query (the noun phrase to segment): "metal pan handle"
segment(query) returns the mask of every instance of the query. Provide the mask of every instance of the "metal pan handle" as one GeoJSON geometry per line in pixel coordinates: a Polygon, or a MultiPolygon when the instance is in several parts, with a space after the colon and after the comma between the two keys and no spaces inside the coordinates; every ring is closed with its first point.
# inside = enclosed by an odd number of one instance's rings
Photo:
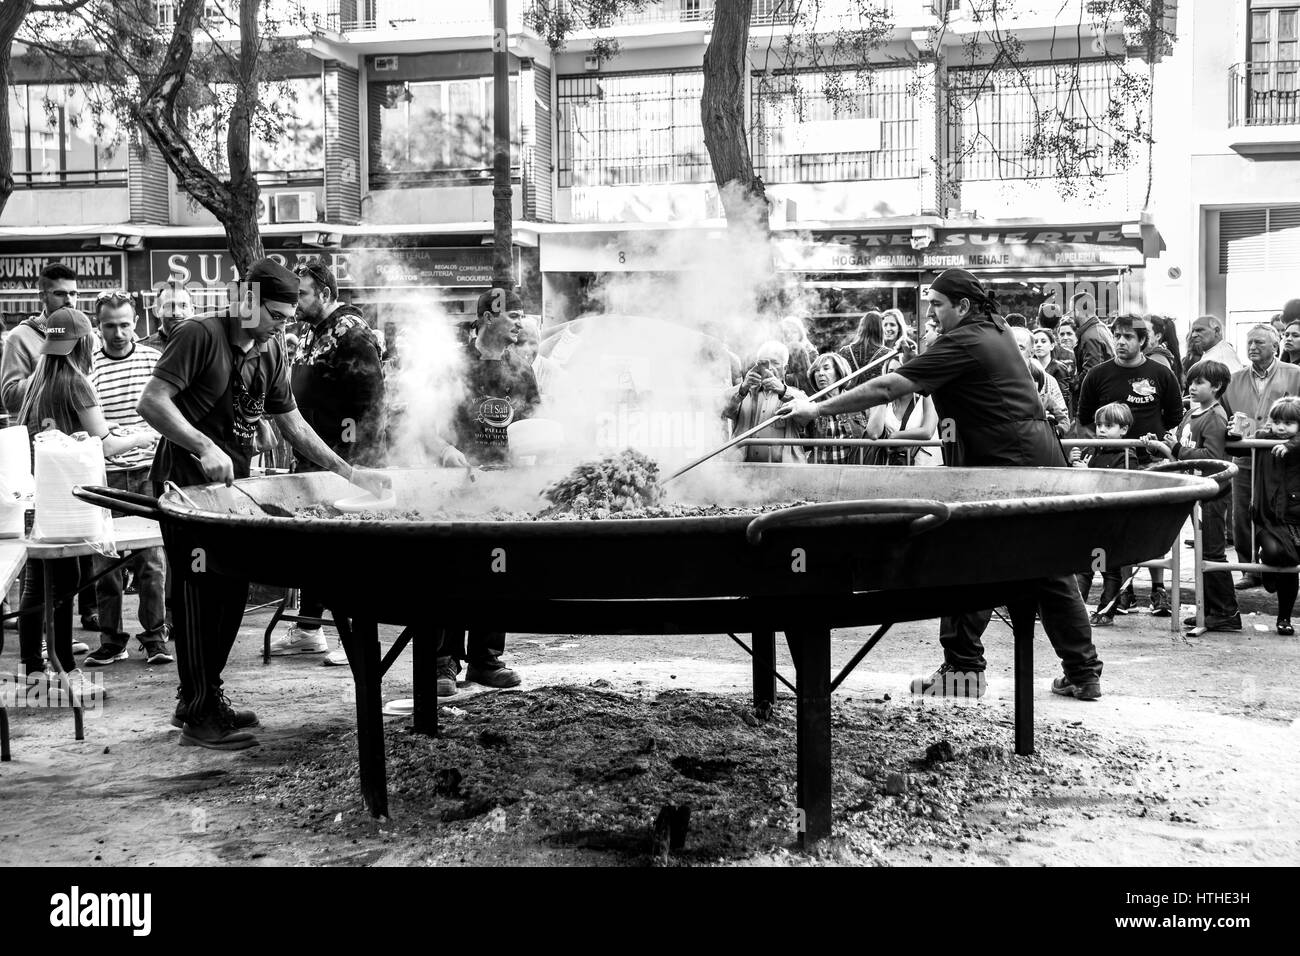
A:
{"type": "Polygon", "coordinates": [[[102,486],[74,486],[71,493],[80,500],[106,509],[119,511],[156,521],[161,519],[163,513],[158,505],[158,499],[145,495],[102,486]]]}
{"type": "Polygon", "coordinates": [[[1235,463],[1212,459],[1192,459],[1186,460],[1164,462],[1153,466],[1147,470],[1158,472],[1195,472],[1216,481],[1222,494],[1227,489],[1239,469],[1235,463]]]}
{"type": "Polygon", "coordinates": [[[919,499],[874,499],[819,503],[788,508],[758,516],[749,523],[746,532],[747,541],[752,545],[759,544],[765,532],[774,528],[797,524],[806,520],[833,517],[854,517],[878,514],[916,514],[921,515],[910,523],[908,531],[912,535],[935,529],[949,520],[950,514],[948,506],[940,501],[919,499]]]}

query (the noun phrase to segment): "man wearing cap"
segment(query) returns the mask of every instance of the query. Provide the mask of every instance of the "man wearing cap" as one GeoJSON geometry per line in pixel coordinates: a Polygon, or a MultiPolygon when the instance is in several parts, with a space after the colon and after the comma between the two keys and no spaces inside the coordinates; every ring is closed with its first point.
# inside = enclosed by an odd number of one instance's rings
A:
{"type": "Polygon", "coordinates": [[[43,267],[38,278],[38,297],[43,309],[39,314],[28,318],[21,323],[6,337],[3,359],[0,363],[0,395],[6,412],[12,417],[17,415],[21,407],[26,388],[35,367],[45,335],[46,320],[55,311],[66,306],[76,308],[78,295],[76,273],[62,262],[53,262],[43,267]]]}
{"type": "MultiPolygon", "coordinates": [[[[273,259],[255,261],[243,282],[244,296],[225,312],[191,319],[174,330],[137,407],[143,419],[162,435],[150,475],[158,494],[167,480],[182,486],[218,482],[230,483],[249,474],[250,459],[262,449],[271,418],[300,455],[377,494],[389,484],[386,476],[347,465],[304,421],[295,404],[278,332],[295,315],[299,278],[273,259]]],[[[250,582],[195,570],[192,555],[197,544],[184,530],[164,525],[164,541],[176,578],[173,632],[180,684],[174,722],[184,726],[180,744],[226,750],[242,749],[258,743],[246,728],[258,723],[251,711],[234,711],[222,691],[221,673],[237,636],[250,582]]]]}
{"type": "MultiPolygon", "coordinates": [[[[927,292],[928,316],[937,319],[942,334],[920,355],[893,372],[819,402],[801,401],[784,406],[796,423],[805,425],[818,416],[856,412],[914,393],[931,394],[940,418],[953,423],[953,440],[944,444],[945,462],[951,466],[1065,466],[1066,460],[1059,442],[1048,422],[1036,389],[1008,327],[996,314],[996,303],[976,277],[963,269],[942,272],[927,292]]],[[[1086,611],[1072,574],[1029,582],[1038,601],[1043,627],[1063,665],[1064,676],[1053,681],[1052,692],[1088,701],[1100,697],[1102,664],[1093,645],[1086,611]]],[[[985,662],[980,638],[991,617],[991,610],[942,620],[940,638],[946,661],[929,678],[913,681],[913,693],[983,695],[985,662]]]]}
{"type": "MultiPolygon", "coordinates": [[[[482,294],[477,300],[475,330],[465,349],[465,398],[455,416],[456,447],[475,465],[497,465],[509,462],[507,428],[513,422],[529,418],[540,401],[540,392],[532,368],[515,347],[520,343],[524,315],[521,301],[515,292],[497,288],[482,294]]],[[[505,646],[505,633],[476,630],[463,632],[444,630],[439,652],[437,696],[453,696],[457,691],[457,680],[462,660],[467,663],[466,680],[492,687],[516,687],[520,682],[519,674],[499,661],[505,646]]]]}

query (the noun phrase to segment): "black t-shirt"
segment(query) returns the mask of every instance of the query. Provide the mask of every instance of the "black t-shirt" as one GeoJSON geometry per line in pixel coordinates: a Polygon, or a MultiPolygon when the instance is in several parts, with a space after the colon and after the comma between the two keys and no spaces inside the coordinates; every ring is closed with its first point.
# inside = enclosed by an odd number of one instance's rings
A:
{"type": "Polygon", "coordinates": [[[984,316],[969,318],[941,336],[922,353],[896,370],[911,382],[919,393],[932,395],[940,421],[940,437],[944,442],[945,461],[951,465],[982,466],[1060,466],[1066,464],[1059,444],[1048,423],[1034,382],[1005,321],[984,316]]]}
{"type": "Polygon", "coordinates": [[[472,341],[466,348],[465,398],[456,415],[456,446],[475,464],[501,463],[508,459],[507,428],[512,422],[529,418],[540,401],[539,389],[531,368],[513,349],[507,349],[501,359],[484,359],[472,341]]]}
{"type": "MultiPolygon", "coordinates": [[[[381,463],[383,447],[383,400],[384,384],[379,349],[360,311],[352,306],[344,304],[304,334],[298,357],[290,372],[294,397],[305,420],[328,446],[342,458],[352,464],[375,465],[381,463]]],[[[321,466],[304,460],[299,462],[298,471],[318,470],[321,466]]]]}
{"type": "MultiPolygon", "coordinates": [[[[236,478],[248,477],[252,444],[262,415],[279,415],[296,409],[281,345],[277,338],[272,338],[260,349],[255,345],[245,353],[235,348],[230,337],[230,318],[220,314],[191,319],[174,329],[152,373],[179,390],[173,399],[184,419],[207,436],[231,457],[236,478]]],[[[177,446],[165,438],[160,441],[150,474],[151,482],[171,480],[182,486],[207,483],[200,467],[189,451],[177,446]]]]}
{"type": "Polygon", "coordinates": [[[1081,384],[1078,413],[1079,424],[1089,429],[1093,428],[1096,410],[1115,401],[1127,404],[1135,420],[1125,437],[1132,439],[1148,434],[1160,435],[1179,424],[1183,416],[1181,388],[1173,372],[1160,363],[1145,358],[1143,363],[1131,368],[1118,365],[1114,360],[1107,361],[1090,370],[1081,384]]]}

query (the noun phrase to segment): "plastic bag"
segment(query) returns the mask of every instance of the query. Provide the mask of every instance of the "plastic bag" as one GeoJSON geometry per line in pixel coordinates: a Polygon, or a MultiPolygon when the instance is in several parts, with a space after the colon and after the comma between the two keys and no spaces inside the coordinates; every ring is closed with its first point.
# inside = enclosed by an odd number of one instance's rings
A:
{"type": "Polygon", "coordinates": [[[79,432],[71,436],[56,430],[48,430],[37,434],[34,440],[35,482],[34,504],[35,516],[31,537],[35,541],[54,543],[86,542],[95,552],[116,557],[112,518],[108,510],[80,501],[70,491],[76,485],[107,485],[107,479],[101,439],[79,432]]]}

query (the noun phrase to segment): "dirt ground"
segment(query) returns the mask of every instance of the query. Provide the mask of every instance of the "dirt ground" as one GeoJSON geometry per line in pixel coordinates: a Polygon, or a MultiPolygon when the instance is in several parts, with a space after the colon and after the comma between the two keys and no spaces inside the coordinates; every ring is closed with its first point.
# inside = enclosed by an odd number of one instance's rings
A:
{"type": "MultiPolygon", "coordinates": [[[[148,667],[138,655],[100,671],[111,696],[77,743],[67,710],[11,710],[13,762],[0,764],[0,863],[32,865],[670,864],[1293,865],[1300,857],[1300,789],[1294,786],[1294,757],[1300,750],[1300,642],[1274,635],[1271,596],[1249,592],[1243,632],[1185,639],[1143,612],[1095,634],[1105,666],[1103,699],[1089,704],[1051,696],[1047,684],[1060,671],[1041,633],[1035,661],[1036,755],[1016,758],[1011,750],[1011,638],[996,619],[987,633],[990,694],[977,704],[910,699],[907,682],[941,661],[935,622],[896,626],[837,692],[834,712],[835,836],[810,855],[796,849],[794,702],[786,693],[769,721],[751,711],[749,659],[725,636],[622,637],[512,634],[507,654],[526,680],[515,692],[463,690],[442,709],[443,738],[413,734],[408,716],[386,719],[391,818],[376,822],[362,808],[357,781],[352,682],[347,668],[322,668],[319,655],[260,662],[261,633],[270,612],[250,615],[225,675],[234,703],[258,711],[260,748],[231,754],[182,747],[168,721],[174,704],[175,666],[148,667]],[[684,845],[672,849],[654,824],[663,807],[690,807],[684,845]]],[[[404,655],[384,681],[385,699],[410,697],[410,658],[404,655]]],[[[836,632],[832,660],[842,666],[871,632],[865,629],[836,632]]],[[[0,673],[18,671],[16,634],[8,633],[0,673]]],[[[793,675],[778,638],[783,674],[793,675]]]]}

